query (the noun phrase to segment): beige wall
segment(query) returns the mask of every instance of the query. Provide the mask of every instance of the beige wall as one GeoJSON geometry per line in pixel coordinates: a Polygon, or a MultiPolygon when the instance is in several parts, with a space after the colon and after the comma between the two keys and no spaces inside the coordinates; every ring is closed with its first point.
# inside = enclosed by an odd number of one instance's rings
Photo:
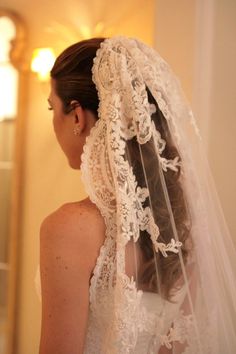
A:
{"type": "Polygon", "coordinates": [[[195,25],[194,21],[195,13],[195,0],[182,0],[178,1],[168,0],[156,0],[156,7],[155,38],[155,48],[159,51],[161,56],[168,62],[176,74],[180,79],[185,93],[189,101],[192,102],[192,89],[194,69],[194,42],[195,25]]]}
{"type": "Polygon", "coordinates": [[[214,36],[212,52],[212,85],[211,108],[211,117],[209,127],[209,156],[212,168],[227,221],[236,245],[236,209],[235,205],[236,199],[236,108],[236,9],[236,2],[232,0],[223,1],[215,0],[214,36]]]}
{"type": "MultiPolygon", "coordinates": [[[[71,170],[67,165],[67,161],[56,142],[53,131],[51,112],[48,112],[46,99],[49,93],[49,85],[39,83],[34,75],[29,73],[29,90],[27,110],[27,129],[25,133],[26,145],[25,158],[26,162],[24,184],[23,225],[21,247],[21,285],[19,293],[19,300],[18,311],[19,315],[18,332],[18,350],[13,354],[34,354],[38,352],[41,315],[40,305],[34,287],[34,280],[36,268],[39,261],[39,227],[44,217],[65,202],[78,200],[84,198],[85,194],[80,181],[79,172],[71,170]]],[[[26,53],[26,59],[29,63],[33,48],[49,46],[53,47],[57,54],[68,45],[83,38],[80,30],[88,26],[93,27],[98,21],[103,21],[105,25],[103,35],[121,34],[138,37],[149,44],[153,44],[154,12],[154,0],[122,0],[118,2],[87,0],[49,1],[43,0],[39,1],[21,0],[1,0],[1,6],[14,10],[24,19],[28,28],[28,49],[26,53]]]]}

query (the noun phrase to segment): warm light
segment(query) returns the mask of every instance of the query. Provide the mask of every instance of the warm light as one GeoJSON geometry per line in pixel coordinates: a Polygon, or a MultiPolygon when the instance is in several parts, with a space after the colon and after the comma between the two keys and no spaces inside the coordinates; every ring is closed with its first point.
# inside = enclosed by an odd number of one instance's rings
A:
{"type": "Polygon", "coordinates": [[[5,119],[11,119],[16,117],[17,107],[17,95],[18,75],[17,70],[8,63],[4,64],[1,63],[0,66],[0,95],[1,99],[0,110],[0,121],[4,120],[5,119]]]}
{"type": "Polygon", "coordinates": [[[86,25],[81,24],[80,27],[80,31],[82,35],[83,38],[86,39],[91,37],[92,36],[90,27],[86,25]]]}
{"type": "Polygon", "coordinates": [[[9,54],[11,47],[12,40],[15,38],[16,31],[15,26],[13,22],[10,18],[4,16],[0,18],[0,49],[1,47],[0,56],[0,122],[4,120],[10,119],[14,119],[17,114],[17,100],[18,78],[18,73],[10,61],[9,54]]]}
{"type": "Polygon", "coordinates": [[[102,34],[104,30],[105,26],[103,22],[98,22],[95,27],[92,27],[88,25],[82,24],[80,24],[79,29],[81,34],[84,39],[90,38],[94,36],[98,36],[102,34]]]}
{"type": "Polygon", "coordinates": [[[103,33],[105,26],[103,22],[98,22],[95,27],[94,32],[95,35],[101,35],[99,34],[103,33]]]}
{"type": "Polygon", "coordinates": [[[49,74],[52,67],[55,61],[55,56],[53,50],[50,48],[39,48],[34,50],[31,65],[31,69],[32,71],[37,73],[40,81],[47,81],[49,78],[49,74]]]}

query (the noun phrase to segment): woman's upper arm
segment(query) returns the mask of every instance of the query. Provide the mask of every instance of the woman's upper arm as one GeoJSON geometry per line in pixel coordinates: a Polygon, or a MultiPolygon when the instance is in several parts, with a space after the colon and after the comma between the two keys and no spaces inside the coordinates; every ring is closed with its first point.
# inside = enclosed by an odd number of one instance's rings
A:
{"type": "Polygon", "coordinates": [[[89,281],[93,267],[94,267],[97,255],[96,247],[92,247],[93,235],[93,229],[91,226],[91,216],[88,211],[82,209],[80,213],[62,207],[58,210],[47,217],[43,222],[40,229],[40,264],[41,280],[42,302],[42,321],[41,325],[40,354],[76,354],[83,353],[83,346],[86,334],[89,302],[89,281]]]}

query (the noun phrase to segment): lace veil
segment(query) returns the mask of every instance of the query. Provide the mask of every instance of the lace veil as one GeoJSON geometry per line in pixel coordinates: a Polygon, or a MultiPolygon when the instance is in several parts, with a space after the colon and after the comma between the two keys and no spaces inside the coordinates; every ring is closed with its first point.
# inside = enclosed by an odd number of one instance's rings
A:
{"type": "MultiPolygon", "coordinates": [[[[220,205],[205,155],[200,134],[191,110],[184,96],[179,81],[163,58],[154,50],[136,39],[119,36],[104,40],[97,52],[92,71],[99,98],[99,118],[86,140],[82,156],[81,175],[89,197],[98,207],[106,223],[106,238],[101,250],[91,281],[90,296],[91,315],[101,336],[99,344],[101,354],[145,353],[200,354],[233,354],[236,347],[236,281],[236,255],[220,205]]],[[[94,335],[88,328],[88,337],[94,335]]]]}

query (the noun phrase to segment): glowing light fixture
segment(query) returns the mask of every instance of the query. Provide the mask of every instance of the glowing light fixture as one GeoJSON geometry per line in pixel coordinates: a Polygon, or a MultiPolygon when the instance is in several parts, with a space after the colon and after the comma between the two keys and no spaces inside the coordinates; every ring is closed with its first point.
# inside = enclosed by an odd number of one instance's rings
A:
{"type": "Polygon", "coordinates": [[[38,48],[34,50],[31,63],[31,70],[37,74],[40,81],[47,81],[49,78],[49,74],[52,67],[55,61],[55,55],[52,49],[50,48],[38,48]]]}

